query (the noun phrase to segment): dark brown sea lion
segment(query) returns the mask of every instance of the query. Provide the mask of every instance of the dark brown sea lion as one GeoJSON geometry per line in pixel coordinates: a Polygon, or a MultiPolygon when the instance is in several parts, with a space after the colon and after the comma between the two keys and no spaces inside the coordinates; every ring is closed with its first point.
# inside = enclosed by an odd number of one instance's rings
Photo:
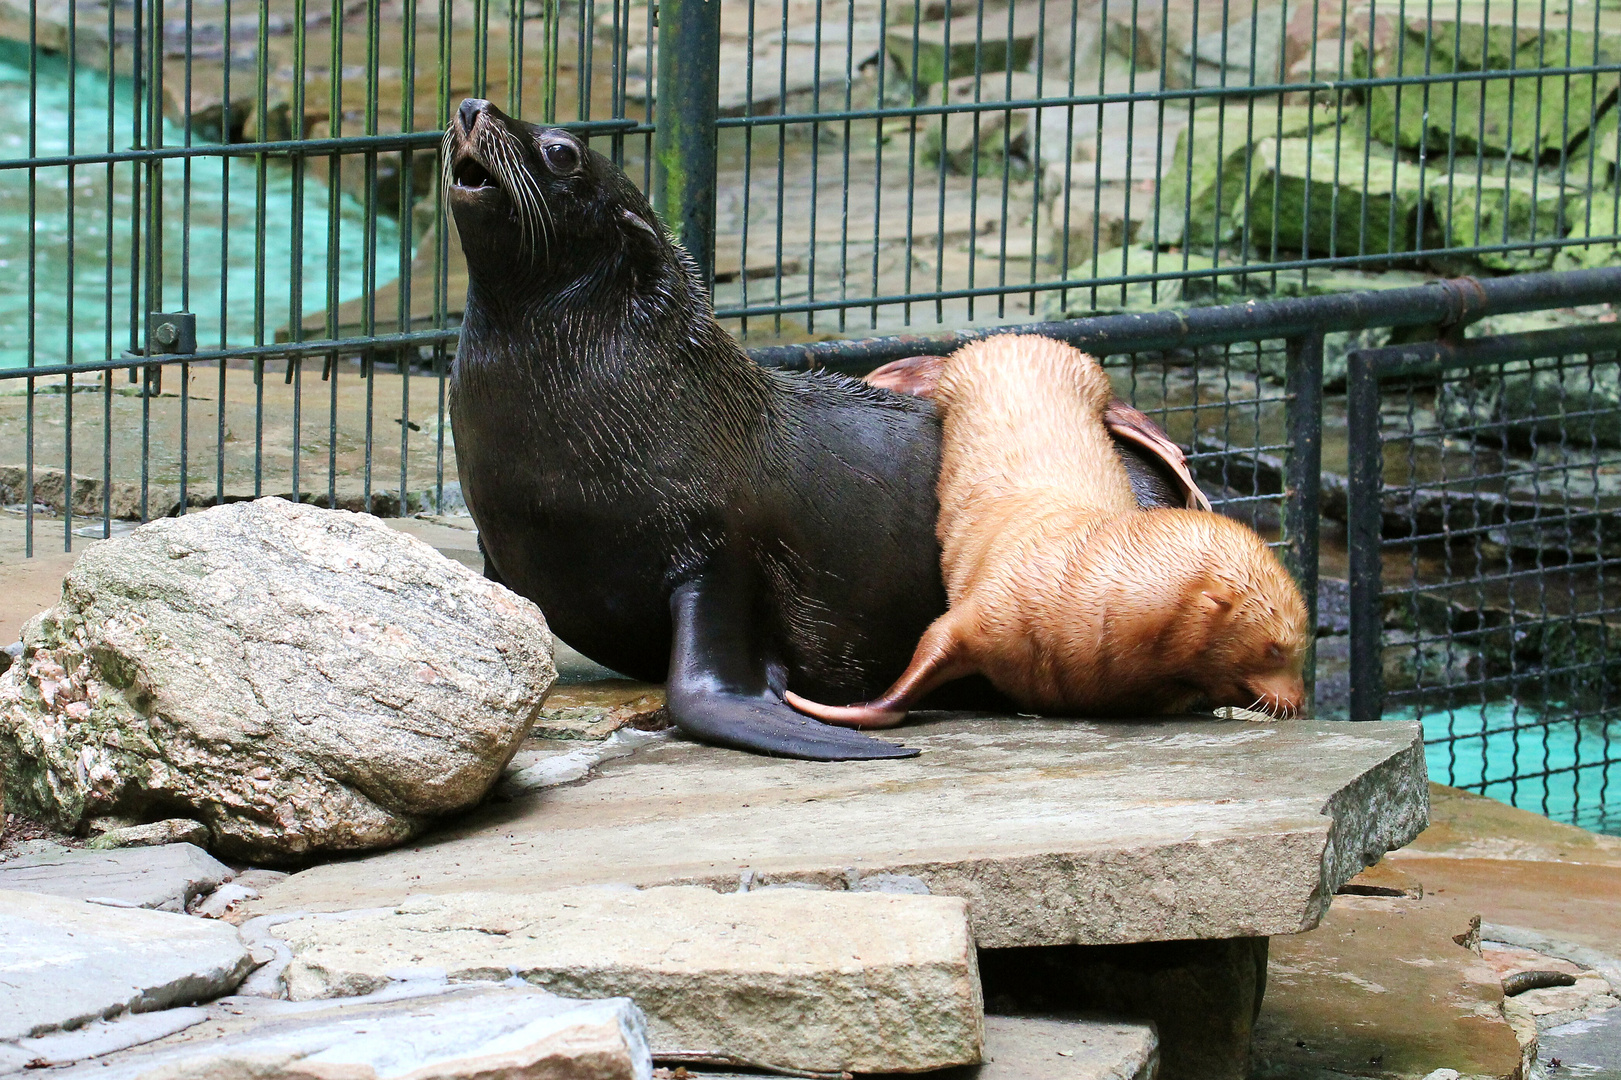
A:
{"type": "Polygon", "coordinates": [[[464,322],[450,382],[450,409],[461,480],[491,575],[539,605],[557,634],[592,659],[635,678],[667,682],[670,717],[690,737],[756,751],[827,760],[904,756],[916,751],[809,720],[782,703],[786,686],[832,701],[875,695],[904,667],[920,634],[946,607],[935,528],[940,426],[931,402],[881,391],[836,373],[779,373],[758,367],[714,320],[707,292],[684,252],[667,237],[643,194],[612,163],[563,130],[538,128],[506,116],[485,101],[464,101],[444,138],[445,181],[470,273],[464,322]]]}
{"type": "Polygon", "coordinates": [[[831,707],[788,693],[790,704],[831,723],[860,727],[890,727],[922,695],[952,679],[980,672],[1023,708],[1049,713],[1124,716],[1184,711],[1196,703],[1240,706],[1292,717],[1305,704],[1302,665],[1308,639],[1306,606],[1290,576],[1253,529],[1210,512],[1182,509],[1141,510],[1105,419],[1113,395],[1108,378],[1094,359],[1061,342],[1033,336],[1002,336],[965,346],[946,361],[934,392],[944,411],[938,535],[950,609],[925,631],[908,668],[883,696],[862,706],[831,707]]]}

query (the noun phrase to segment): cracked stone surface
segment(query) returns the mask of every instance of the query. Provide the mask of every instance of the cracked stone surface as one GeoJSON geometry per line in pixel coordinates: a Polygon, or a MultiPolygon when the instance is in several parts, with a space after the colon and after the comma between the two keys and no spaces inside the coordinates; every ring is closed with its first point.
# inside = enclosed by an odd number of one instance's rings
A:
{"type": "Polygon", "coordinates": [[[39,894],[0,890],[0,1046],[128,1012],[148,1012],[220,996],[235,989],[253,963],[235,927],[220,922],[155,911],[119,908],[39,894]]]}
{"type": "Polygon", "coordinates": [[[63,1037],[44,1047],[48,1063],[84,1062],[51,1075],[109,1080],[340,1080],[488,1080],[492,1077],[566,1078],[570,1080],[650,1080],[652,1069],[641,1012],[627,999],[578,1002],[528,988],[418,986],[354,1001],[299,1004],[229,997],[203,1009],[174,1011],[201,1014],[173,1034],[143,1046],[85,1061],[97,1047],[63,1037]]]}
{"type": "Polygon", "coordinates": [[[296,873],[247,906],[248,915],[390,906],[411,895],[479,891],[520,895],[567,886],[697,884],[725,890],[788,883],[847,890],[878,874],[904,877],[936,894],[966,899],[976,942],[983,947],[1267,936],[1314,927],[1336,888],[1386,852],[1409,842],[1426,823],[1428,793],[1417,725],[1295,721],[1269,725],[1193,718],[1141,723],[937,717],[904,728],[906,743],[924,749],[921,758],[896,762],[815,763],[773,759],[663,738],[599,764],[585,778],[484,808],[416,846],[296,873]]]}
{"type": "Polygon", "coordinates": [[[232,870],[191,843],[180,843],[155,847],[103,850],[63,848],[20,857],[0,864],[0,889],[41,893],[120,906],[145,908],[181,913],[196,896],[210,892],[234,877],[232,870]]]}
{"type": "Polygon", "coordinates": [[[298,918],[269,928],[293,953],[283,979],[293,1001],[371,993],[402,980],[501,981],[514,977],[570,998],[632,997],[647,1016],[654,1054],[822,1072],[910,1072],[978,1062],[983,1042],[983,1007],[975,952],[962,900],[944,897],[783,889],[723,894],[697,887],[648,889],[579,888],[527,895],[476,893],[418,897],[394,909],[298,918]]]}
{"type": "Polygon", "coordinates": [[[548,628],[535,605],[374,518],[267,498],[154,522],[89,549],[66,577],[59,605],[30,620],[22,634],[27,656],[0,677],[0,756],[9,806],[71,832],[104,815],[140,822],[186,816],[208,827],[211,849],[228,857],[265,861],[387,846],[418,834],[439,816],[468,808],[483,797],[529,729],[555,677],[548,628]]]}

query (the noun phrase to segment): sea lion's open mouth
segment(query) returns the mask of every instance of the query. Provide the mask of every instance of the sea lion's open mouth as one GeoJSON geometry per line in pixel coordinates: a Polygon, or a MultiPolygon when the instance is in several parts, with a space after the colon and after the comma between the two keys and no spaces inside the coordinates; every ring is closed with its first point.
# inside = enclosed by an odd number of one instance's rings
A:
{"type": "Polygon", "coordinates": [[[455,188],[471,191],[497,187],[497,180],[471,153],[463,153],[453,163],[451,173],[452,184],[455,188]]]}

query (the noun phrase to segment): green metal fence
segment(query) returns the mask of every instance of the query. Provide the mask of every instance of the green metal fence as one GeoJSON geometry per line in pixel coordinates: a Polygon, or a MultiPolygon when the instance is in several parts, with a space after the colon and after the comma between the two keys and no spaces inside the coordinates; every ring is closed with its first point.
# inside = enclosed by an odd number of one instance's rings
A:
{"type": "Polygon", "coordinates": [[[15,284],[0,297],[0,401],[10,501],[30,517],[40,486],[82,489],[64,504],[63,537],[92,523],[272,491],[385,509],[441,497],[455,466],[439,400],[466,279],[435,188],[437,134],[463,96],[486,96],[525,118],[570,124],[628,168],[714,277],[717,313],[752,345],[1406,284],[1434,275],[1605,265],[1616,257],[1621,11],[1589,3],[1194,0],[1020,0],[1006,4],[941,0],[577,0],[330,2],[302,0],[3,0],[0,4],[0,260],[15,284]]]}

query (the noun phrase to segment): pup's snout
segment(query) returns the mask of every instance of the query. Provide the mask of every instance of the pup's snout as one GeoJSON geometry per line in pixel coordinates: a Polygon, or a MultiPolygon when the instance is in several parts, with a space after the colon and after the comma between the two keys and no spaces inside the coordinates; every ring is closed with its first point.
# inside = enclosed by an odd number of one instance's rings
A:
{"type": "Polygon", "coordinates": [[[464,132],[471,133],[479,117],[489,106],[489,102],[485,99],[467,98],[461,104],[458,111],[458,119],[464,132]]]}
{"type": "Polygon", "coordinates": [[[1303,715],[1306,704],[1306,695],[1304,681],[1300,676],[1289,675],[1278,677],[1263,677],[1250,680],[1246,688],[1255,696],[1259,708],[1277,717],[1289,719],[1303,715]]]}

